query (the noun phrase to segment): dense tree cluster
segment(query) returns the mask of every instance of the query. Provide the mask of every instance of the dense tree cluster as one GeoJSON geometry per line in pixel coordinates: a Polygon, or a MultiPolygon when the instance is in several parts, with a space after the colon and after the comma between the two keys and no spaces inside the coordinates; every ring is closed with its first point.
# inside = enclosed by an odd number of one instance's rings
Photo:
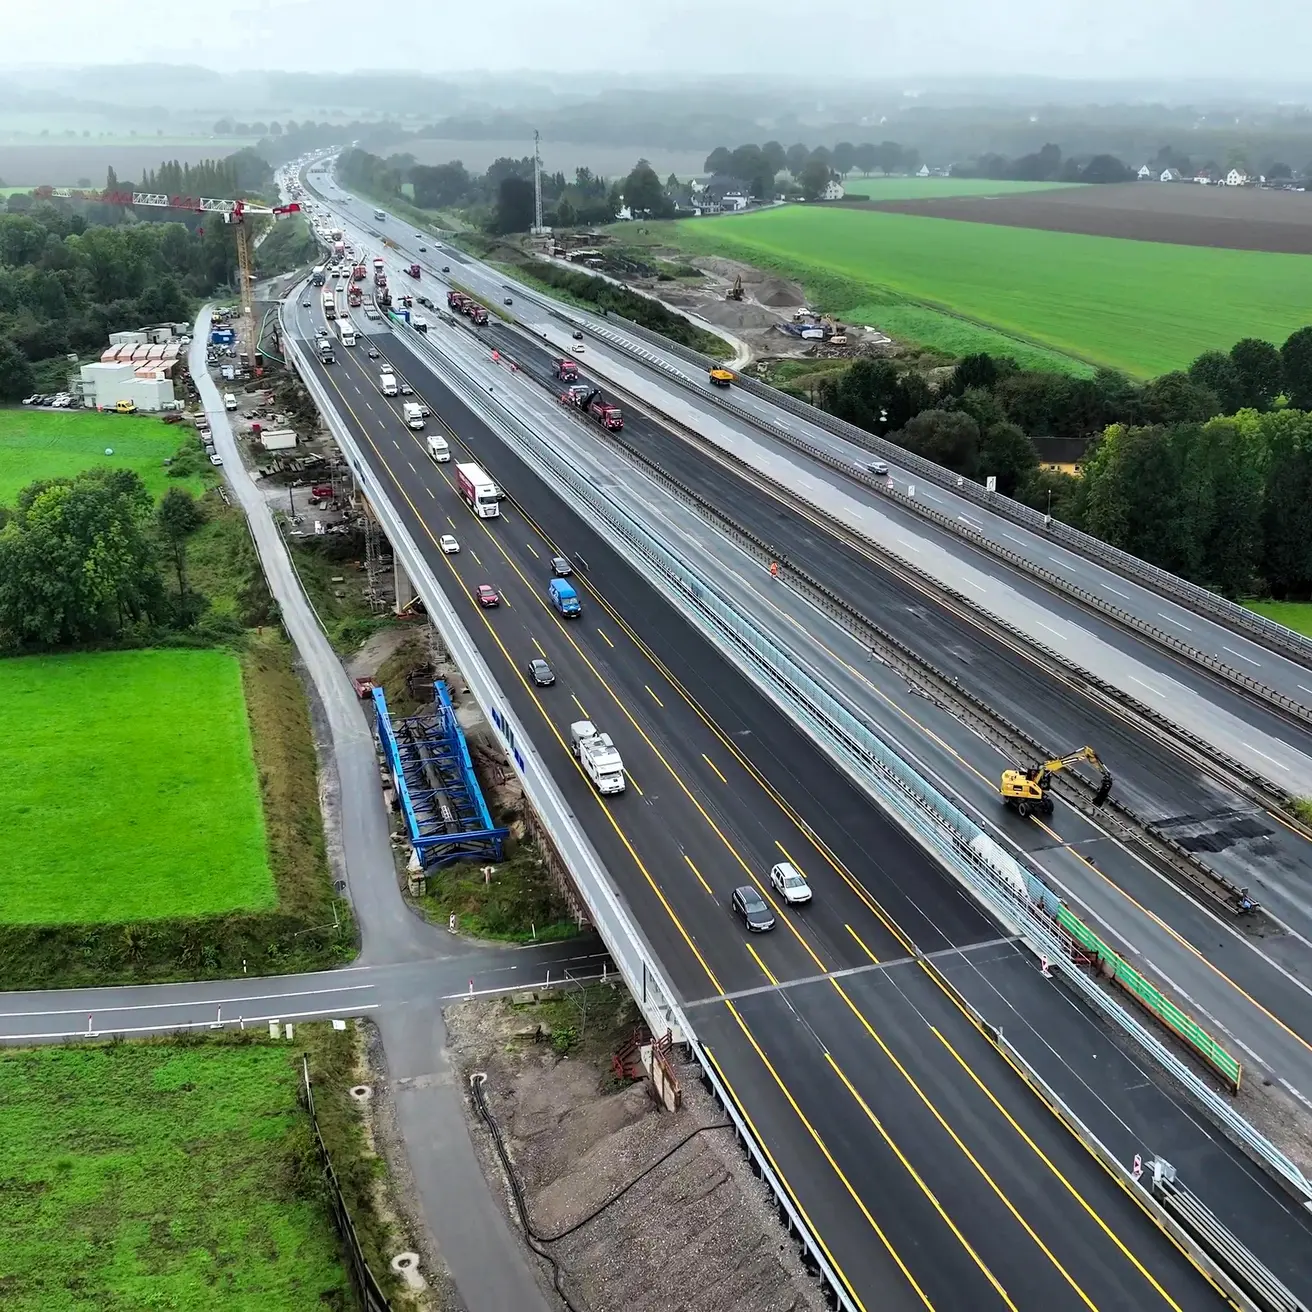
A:
{"type": "MultiPolygon", "coordinates": [[[[10,195],[0,216],[0,401],[17,401],[37,387],[62,386],[68,353],[85,354],[104,348],[109,333],[139,327],[144,323],[188,320],[196,301],[235,279],[236,259],[232,229],[210,216],[167,210],[146,210],[71,199],[37,200],[28,192],[10,195]]],[[[225,198],[251,194],[270,176],[268,164],[244,151],[225,160],[186,165],[167,163],[147,173],[140,184],[118,179],[111,168],[106,180],[106,190],[142,189],[225,198]]]]}
{"type": "Polygon", "coordinates": [[[826,410],[974,480],[994,475],[1001,490],[1171,571],[1234,595],[1253,589],[1283,597],[1312,595],[1312,326],[1294,332],[1280,348],[1258,339],[1242,339],[1228,352],[1206,352],[1187,368],[1140,384],[1108,369],[1087,378],[1020,369],[1013,361],[980,354],[964,358],[936,391],[915,370],[899,370],[891,361],[863,359],[819,387],[816,399],[826,410]],[[1030,437],[1091,438],[1080,479],[1041,469],[1038,451],[1030,437]]]}
{"type": "Polygon", "coordinates": [[[37,481],[20,492],[15,506],[0,513],[0,644],[9,648],[46,648],[147,636],[164,627],[187,627],[204,607],[201,599],[187,586],[186,541],[204,520],[199,507],[185,489],[171,488],[157,506],[136,472],[98,468],[72,478],[37,481]],[[176,582],[176,596],[166,584],[162,565],[166,560],[176,582]]]}
{"type": "Polygon", "coordinates": [[[858,144],[844,141],[831,148],[821,146],[810,148],[801,142],[786,148],[776,140],[759,145],[747,144],[732,150],[719,146],[707,156],[703,167],[709,174],[724,173],[752,184],[754,194],[760,196],[773,195],[775,177],[785,168],[800,185],[807,169],[826,169],[825,182],[832,174],[845,178],[855,170],[866,176],[879,172],[887,176],[895,172],[914,173],[922,166],[919,151],[891,141],[858,144]]]}

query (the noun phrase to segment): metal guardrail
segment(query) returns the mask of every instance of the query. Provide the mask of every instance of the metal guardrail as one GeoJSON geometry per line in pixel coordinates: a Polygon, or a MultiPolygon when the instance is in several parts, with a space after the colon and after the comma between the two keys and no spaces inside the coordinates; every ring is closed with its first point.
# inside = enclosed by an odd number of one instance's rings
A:
{"type": "MultiPolygon", "coordinates": [[[[767,1183],[790,1233],[798,1237],[805,1263],[818,1274],[830,1303],[848,1312],[858,1312],[858,1304],[834,1267],[821,1240],[811,1231],[800,1206],[737,1106],[736,1097],[707,1058],[656,955],[633,920],[618,891],[524,727],[517,720],[489,667],[431,572],[375,474],[284,320],[284,335],[288,358],[301,376],[379,518],[392,545],[487,719],[494,724],[536,817],[587,903],[593,922],[654,1033],[673,1032],[706,1070],[718,1100],[729,1116],[757,1174],[767,1183]]],[[[419,335],[407,332],[407,341],[419,335]]]]}
{"type": "Polygon", "coordinates": [[[564,487],[611,531],[610,543],[716,645],[738,655],[737,663],[763,693],[820,744],[998,920],[1013,929],[1035,957],[1045,957],[1076,993],[1170,1075],[1201,1105],[1228,1137],[1312,1210],[1312,1188],[1296,1164],[1266,1139],[1146,1027],[1070,960],[1050,921],[1051,895],[1036,877],[1007,854],[964,813],[917,774],[874,730],[792,657],[732,599],[701,578],[692,564],[651,534],[619,500],[586,480],[562,454],[492,393],[475,382],[470,370],[457,369],[423,336],[417,353],[434,363],[445,384],[554,487],[564,487]]]}
{"type": "MultiPolygon", "coordinates": [[[[739,376],[737,382],[744,390],[822,429],[895,461],[900,466],[1022,526],[1030,528],[1194,610],[1208,614],[1235,630],[1254,637],[1305,663],[1312,663],[1312,639],[1096,538],[1002,494],[988,492],[986,488],[912,452],[755,379],[739,376]]],[[[719,363],[629,320],[611,314],[623,324],[626,331],[705,370],[719,363]]]]}

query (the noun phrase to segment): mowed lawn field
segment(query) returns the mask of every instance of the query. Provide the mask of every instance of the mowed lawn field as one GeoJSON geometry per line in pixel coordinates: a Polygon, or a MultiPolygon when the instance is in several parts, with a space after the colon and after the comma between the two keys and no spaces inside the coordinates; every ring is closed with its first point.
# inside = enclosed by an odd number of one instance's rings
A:
{"type": "Polygon", "coordinates": [[[1108,365],[1144,377],[1183,367],[1205,349],[1225,349],[1249,335],[1277,342],[1312,319],[1312,258],[1296,255],[1172,245],[921,217],[859,209],[788,206],[753,214],[674,223],[672,240],[696,250],[730,256],[782,272],[804,283],[828,310],[853,323],[877,326],[891,335],[956,354],[965,349],[1007,350],[1005,338],[1066,356],[1065,367],[1108,365]]]}
{"type": "Polygon", "coordinates": [[[328,1210],[296,1191],[294,1155],[313,1152],[306,1137],[308,1118],[296,1101],[296,1065],[291,1053],[266,1042],[244,1045],[115,1044],[95,1047],[30,1049],[0,1054],[0,1102],[6,1130],[0,1138],[0,1179],[5,1205],[0,1301],[7,1312],[126,1312],[157,1307],[197,1312],[292,1312],[352,1305],[328,1210]]]}
{"type": "Polygon", "coordinates": [[[152,650],[14,658],[0,661],[0,871],[0,920],[12,924],[118,923],[268,909],[277,903],[238,658],[225,650],[152,650]]]}
{"type": "Polygon", "coordinates": [[[854,200],[864,196],[873,202],[918,199],[927,200],[940,197],[1005,196],[1039,191],[1071,189],[1075,183],[1004,181],[977,178],[953,177],[937,178],[862,176],[850,173],[843,184],[854,200]]]}
{"type": "Polygon", "coordinates": [[[73,476],[86,469],[99,465],[136,470],[156,498],[175,483],[198,495],[205,489],[200,478],[169,479],[163,461],[173,456],[191,429],[178,425],[168,425],[153,417],[108,415],[93,412],[37,410],[21,407],[0,407],[0,505],[12,505],[19,490],[38,479],[73,476]]]}

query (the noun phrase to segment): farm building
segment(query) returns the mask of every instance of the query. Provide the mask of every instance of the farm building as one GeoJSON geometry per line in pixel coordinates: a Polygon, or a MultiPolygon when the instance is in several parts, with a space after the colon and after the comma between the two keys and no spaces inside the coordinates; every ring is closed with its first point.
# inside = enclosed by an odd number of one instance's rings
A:
{"type": "Polygon", "coordinates": [[[819,199],[830,201],[838,200],[843,198],[845,191],[843,184],[835,179],[831,179],[826,185],[824,189],[821,193],[819,199]]]}
{"type": "Polygon", "coordinates": [[[1037,451],[1041,467],[1046,470],[1077,476],[1082,473],[1082,464],[1089,442],[1087,437],[1032,437],[1031,441],[1037,451]]]}

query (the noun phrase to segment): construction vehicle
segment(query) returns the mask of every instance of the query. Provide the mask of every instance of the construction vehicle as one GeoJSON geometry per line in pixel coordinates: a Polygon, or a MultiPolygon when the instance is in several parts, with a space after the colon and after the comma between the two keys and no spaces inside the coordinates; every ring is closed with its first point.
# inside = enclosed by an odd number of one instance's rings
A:
{"type": "Polygon", "coordinates": [[[356,309],[362,305],[362,292],[358,286],[352,285],[348,292],[348,305],[356,309]]]}
{"type": "Polygon", "coordinates": [[[1000,784],[1000,792],[1005,804],[1016,811],[1022,818],[1034,813],[1051,814],[1053,807],[1050,791],[1051,779],[1053,775],[1082,761],[1092,765],[1101,776],[1091,804],[1096,808],[1100,807],[1107,801],[1113,786],[1113,776],[1091,747],[1085,747],[1026,769],[1009,769],[1003,772],[1000,784]]]}
{"type": "Polygon", "coordinates": [[[567,357],[553,359],[553,365],[555,376],[560,381],[569,383],[576,382],[578,378],[578,367],[576,362],[567,357]]]}
{"type": "Polygon", "coordinates": [[[366,266],[362,263],[358,263],[353,268],[351,278],[353,282],[365,281],[367,275],[367,271],[366,266]]]}
{"type": "Polygon", "coordinates": [[[450,309],[459,313],[465,313],[466,307],[469,303],[471,298],[459,291],[452,290],[447,293],[447,302],[450,309]]]}
{"type": "Polygon", "coordinates": [[[709,380],[712,385],[725,388],[728,388],[734,380],[734,376],[732,372],[723,368],[713,368],[709,370],[709,380]]]}
{"type": "Polygon", "coordinates": [[[384,260],[380,257],[375,257],[373,261],[374,280],[375,284],[386,283],[386,278],[384,260]]]}
{"type": "Polygon", "coordinates": [[[609,431],[620,431],[623,426],[622,413],[618,405],[606,400],[599,389],[591,389],[588,393],[577,401],[579,408],[609,431]]]}
{"type": "Polygon", "coordinates": [[[418,280],[421,276],[421,266],[417,263],[412,263],[407,267],[406,272],[413,278],[418,280]]]}
{"type": "Polygon", "coordinates": [[[741,275],[737,275],[731,288],[726,294],[726,300],[736,301],[741,302],[744,298],[744,290],[741,275]]]}

